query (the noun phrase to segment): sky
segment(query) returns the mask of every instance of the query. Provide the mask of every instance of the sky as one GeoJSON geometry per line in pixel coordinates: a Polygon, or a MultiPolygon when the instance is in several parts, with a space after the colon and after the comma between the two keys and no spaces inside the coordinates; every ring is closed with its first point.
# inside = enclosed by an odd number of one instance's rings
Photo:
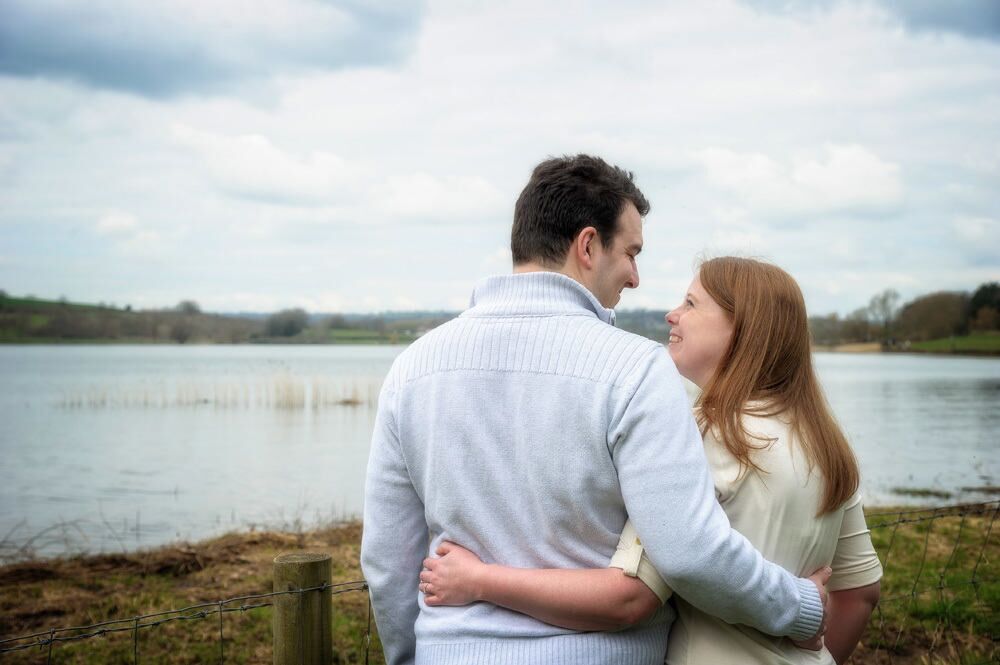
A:
{"type": "Polygon", "coordinates": [[[152,308],[194,299],[204,310],[230,312],[302,307],[314,313],[464,308],[478,278],[510,271],[509,232],[514,203],[535,164],[550,156],[589,152],[632,171],[653,208],[645,220],[639,289],[625,292],[619,307],[668,309],[679,303],[700,257],[735,254],[772,260],[798,278],[811,314],[850,313],[883,289],[896,288],[904,300],[938,290],[967,290],[1000,276],[1000,5],[996,0],[915,0],[792,1],[743,0],[583,2],[506,1],[280,0],[249,4],[239,0],[0,0],[0,288],[11,294],[152,308]]]}

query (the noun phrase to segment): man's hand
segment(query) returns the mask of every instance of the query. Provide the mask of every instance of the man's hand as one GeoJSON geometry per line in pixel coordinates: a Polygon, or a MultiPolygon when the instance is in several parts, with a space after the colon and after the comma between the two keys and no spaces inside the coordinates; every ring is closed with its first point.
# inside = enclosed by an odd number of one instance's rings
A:
{"type": "Polygon", "coordinates": [[[816,585],[822,602],[824,611],[819,630],[810,640],[798,641],[792,640],[793,644],[800,648],[810,650],[817,651],[823,648],[823,636],[826,631],[826,625],[827,609],[829,601],[829,596],[825,586],[832,574],[832,569],[829,567],[824,567],[811,575],[808,579],[816,585]]]}

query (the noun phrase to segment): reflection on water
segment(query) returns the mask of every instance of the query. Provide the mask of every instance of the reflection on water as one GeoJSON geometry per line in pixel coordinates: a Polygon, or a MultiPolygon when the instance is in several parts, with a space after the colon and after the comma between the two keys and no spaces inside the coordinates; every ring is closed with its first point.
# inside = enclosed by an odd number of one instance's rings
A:
{"type": "MultiPolygon", "coordinates": [[[[26,544],[45,554],[77,549],[106,550],[154,545],[178,538],[193,539],[251,525],[301,525],[360,514],[367,452],[379,384],[401,347],[208,346],[204,347],[79,346],[19,347],[0,347],[0,537],[0,556],[26,544]]],[[[830,401],[859,456],[869,503],[898,504],[920,500],[890,493],[894,487],[943,489],[953,493],[948,502],[993,498],[960,489],[995,485],[1000,478],[996,433],[1000,430],[1000,360],[910,356],[818,354],[815,361],[830,401]]]]}
{"type": "Polygon", "coordinates": [[[997,454],[1000,428],[1000,359],[935,357],[908,355],[882,355],[816,354],[816,364],[829,400],[859,458],[869,503],[904,503],[907,498],[891,492],[892,488],[929,489],[950,491],[952,500],[983,501],[993,496],[964,489],[994,486],[1000,478],[1000,459],[997,454]]]}
{"type": "Polygon", "coordinates": [[[7,534],[7,551],[38,535],[31,547],[42,552],[62,552],[68,543],[91,550],[133,548],[178,539],[195,539],[226,530],[256,525],[295,526],[360,514],[364,472],[380,381],[402,347],[117,347],[0,347],[0,503],[0,538],[7,534]]]}

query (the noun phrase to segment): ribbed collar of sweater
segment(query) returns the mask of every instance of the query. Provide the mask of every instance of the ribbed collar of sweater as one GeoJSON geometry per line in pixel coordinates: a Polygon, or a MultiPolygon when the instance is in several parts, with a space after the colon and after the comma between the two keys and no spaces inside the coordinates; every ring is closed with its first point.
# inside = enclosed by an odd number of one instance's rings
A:
{"type": "Polygon", "coordinates": [[[615,325],[615,311],[605,308],[586,287],[568,276],[555,272],[541,271],[488,277],[477,283],[471,297],[470,308],[463,313],[463,317],[563,315],[592,315],[611,325],[615,325]]]}

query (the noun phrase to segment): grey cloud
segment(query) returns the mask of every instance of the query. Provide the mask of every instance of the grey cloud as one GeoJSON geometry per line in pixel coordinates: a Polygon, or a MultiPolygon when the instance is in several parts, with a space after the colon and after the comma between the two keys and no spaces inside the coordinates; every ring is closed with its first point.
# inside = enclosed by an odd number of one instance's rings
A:
{"type": "Polygon", "coordinates": [[[420,6],[415,3],[362,2],[354,0],[295,0],[282,4],[206,3],[199,5],[158,0],[139,3],[122,0],[97,0],[81,3],[54,0],[0,0],[0,73],[16,76],[72,79],[89,86],[127,91],[152,98],[220,90],[246,79],[300,70],[386,65],[403,61],[412,46],[419,26],[420,6]]]}
{"type": "MultiPolygon", "coordinates": [[[[970,37],[1000,40],[1000,3],[996,0],[869,0],[867,4],[882,8],[887,11],[908,29],[913,31],[952,32],[970,37]]],[[[796,13],[827,10],[839,4],[844,4],[844,0],[743,0],[747,4],[761,11],[785,13],[796,13]]]]}
{"type": "Polygon", "coordinates": [[[995,0],[949,0],[945,2],[938,0],[882,0],[885,6],[896,15],[908,27],[915,30],[924,30],[954,32],[969,36],[1000,40],[1000,3],[995,0]]]}

